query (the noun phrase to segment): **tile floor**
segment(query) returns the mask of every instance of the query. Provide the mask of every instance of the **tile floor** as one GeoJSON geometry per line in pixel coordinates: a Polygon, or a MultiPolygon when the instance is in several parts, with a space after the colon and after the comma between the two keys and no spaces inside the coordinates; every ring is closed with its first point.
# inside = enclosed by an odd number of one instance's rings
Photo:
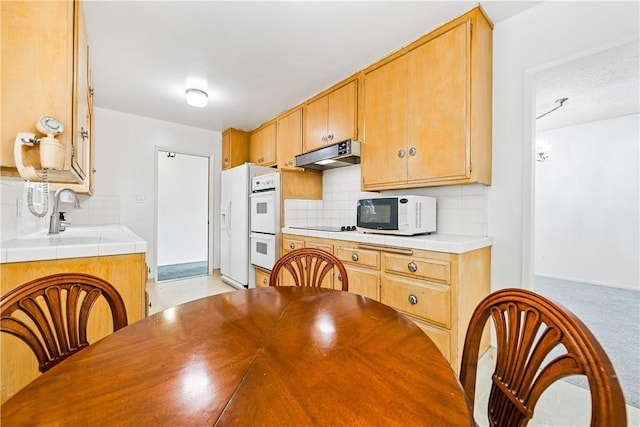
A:
{"type": "MultiPolygon", "coordinates": [[[[547,390],[542,396],[536,407],[536,413],[529,426],[552,426],[557,427],[580,426],[589,426],[591,406],[589,391],[564,381],[558,381],[547,390]]],[[[202,276],[188,279],[164,282],[157,284],[150,281],[147,286],[150,306],[149,315],[156,313],[170,307],[210,295],[237,290],[222,282],[218,276],[202,276]]],[[[475,417],[482,427],[488,425],[485,408],[487,404],[490,385],[489,379],[495,363],[495,352],[490,350],[480,359],[478,371],[478,382],[476,394],[475,417]]],[[[628,426],[640,427],[640,409],[627,405],[628,426]]]]}

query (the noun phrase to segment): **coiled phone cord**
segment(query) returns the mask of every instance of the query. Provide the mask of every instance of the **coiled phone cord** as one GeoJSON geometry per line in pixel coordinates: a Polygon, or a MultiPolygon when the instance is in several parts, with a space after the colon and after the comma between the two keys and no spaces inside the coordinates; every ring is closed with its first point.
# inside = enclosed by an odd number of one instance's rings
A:
{"type": "Polygon", "coordinates": [[[38,212],[34,207],[33,200],[33,190],[32,183],[29,183],[27,191],[27,203],[29,210],[31,214],[37,217],[43,217],[47,214],[49,207],[49,185],[47,173],[47,169],[44,169],[42,174],[43,180],[43,208],[42,212],[38,212]]]}

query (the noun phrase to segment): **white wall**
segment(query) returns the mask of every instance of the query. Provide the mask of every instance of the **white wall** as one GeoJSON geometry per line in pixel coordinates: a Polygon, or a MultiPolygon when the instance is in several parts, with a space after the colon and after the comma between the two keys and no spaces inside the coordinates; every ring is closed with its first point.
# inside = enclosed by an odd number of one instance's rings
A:
{"type": "MultiPolygon", "coordinates": [[[[114,195],[120,198],[120,221],[148,242],[147,262],[150,268],[155,258],[155,165],[156,161],[155,150],[158,147],[205,156],[214,156],[213,173],[214,201],[220,199],[220,179],[221,133],[123,113],[104,109],[95,108],[95,195],[114,195]]],[[[213,218],[214,248],[210,248],[210,253],[214,253],[213,268],[219,268],[219,210],[217,204],[211,207],[213,218]]],[[[151,276],[155,278],[155,271],[151,271],[151,276]]]]}
{"type": "Polygon", "coordinates": [[[209,187],[207,182],[209,173],[209,158],[178,153],[173,157],[168,157],[167,152],[159,151],[157,157],[158,176],[157,191],[157,222],[158,255],[157,262],[158,266],[204,261],[208,260],[208,227],[209,187]]]}
{"type": "Polygon", "coordinates": [[[523,267],[522,252],[529,250],[528,227],[522,228],[531,221],[533,151],[532,136],[533,111],[533,87],[527,88],[525,76],[530,72],[563,60],[639,38],[639,2],[552,2],[546,1],[494,26],[493,129],[493,184],[488,190],[488,234],[493,237],[492,260],[492,290],[511,287],[530,287],[529,274],[523,267]]]}
{"type": "Polygon", "coordinates": [[[535,271],[538,275],[598,284],[603,284],[640,290],[639,267],[640,252],[639,179],[639,160],[640,114],[627,116],[537,133],[537,142],[549,146],[549,158],[544,162],[537,162],[535,176],[535,271]]]}

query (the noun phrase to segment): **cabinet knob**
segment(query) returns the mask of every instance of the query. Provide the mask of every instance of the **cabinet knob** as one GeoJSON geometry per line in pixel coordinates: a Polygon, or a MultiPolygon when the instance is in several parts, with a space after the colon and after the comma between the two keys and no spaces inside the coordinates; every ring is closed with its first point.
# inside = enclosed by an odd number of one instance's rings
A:
{"type": "Polygon", "coordinates": [[[230,160],[227,158],[225,158],[224,161],[226,163],[230,160]]]}
{"type": "Polygon", "coordinates": [[[418,299],[416,295],[410,294],[408,298],[409,303],[412,305],[414,305],[418,303],[418,299]]]}
{"type": "Polygon", "coordinates": [[[404,158],[406,153],[405,152],[405,151],[401,149],[402,150],[399,150],[397,154],[399,158],[404,158]]]}
{"type": "Polygon", "coordinates": [[[358,261],[359,257],[357,253],[353,253],[351,257],[353,261],[358,261]]]}
{"type": "Polygon", "coordinates": [[[324,136],[320,139],[324,142],[327,142],[327,136],[324,136]]]}
{"type": "Polygon", "coordinates": [[[290,249],[295,249],[295,245],[296,244],[292,243],[289,245],[290,249]]]}
{"type": "Polygon", "coordinates": [[[409,155],[411,156],[415,156],[417,153],[417,149],[415,147],[411,147],[409,150],[409,155]]]}
{"type": "Polygon", "coordinates": [[[417,270],[417,265],[414,261],[408,263],[407,267],[410,272],[416,272],[417,270]]]}
{"type": "Polygon", "coordinates": [[[339,273],[337,277],[338,281],[342,281],[342,275],[339,273]]]}
{"type": "Polygon", "coordinates": [[[80,134],[80,135],[84,141],[85,140],[88,139],[89,135],[89,133],[87,129],[84,129],[84,127],[81,127],[80,134]]]}
{"type": "Polygon", "coordinates": [[[262,282],[265,286],[267,283],[267,279],[265,278],[263,278],[262,282]]]}
{"type": "Polygon", "coordinates": [[[333,134],[329,134],[327,137],[327,139],[331,141],[332,139],[333,141],[334,136],[333,134]]]}

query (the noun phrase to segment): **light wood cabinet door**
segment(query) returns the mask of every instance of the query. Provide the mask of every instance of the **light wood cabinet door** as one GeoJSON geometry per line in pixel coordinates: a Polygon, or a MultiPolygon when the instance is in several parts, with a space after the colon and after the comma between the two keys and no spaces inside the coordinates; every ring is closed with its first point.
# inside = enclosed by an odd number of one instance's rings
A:
{"type": "Polygon", "coordinates": [[[353,80],[325,95],[306,104],[304,110],[303,152],[307,152],[334,143],[357,137],[357,81],[353,80]]]}
{"type": "Polygon", "coordinates": [[[275,121],[257,129],[251,134],[250,138],[249,161],[258,165],[265,166],[271,166],[276,165],[276,154],[277,132],[276,123],[275,121]]]}
{"type": "MultiPolygon", "coordinates": [[[[380,273],[376,270],[363,269],[349,265],[345,265],[347,272],[349,284],[349,292],[361,295],[374,300],[379,301],[380,297],[380,273]]],[[[341,283],[337,288],[341,289],[341,283]]]]}
{"type": "Polygon", "coordinates": [[[332,92],[328,96],[327,144],[340,142],[357,136],[357,115],[356,107],[357,81],[354,80],[347,84],[332,92]]]}
{"type": "Polygon", "coordinates": [[[412,117],[407,124],[407,178],[408,182],[417,181],[462,179],[469,177],[470,153],[469,123],[470,63],[470,21],[468,20],[412,51],[407,55],[408,63],[408,79],[409,91],[407,108],[412,117]]]}
{"type": "Polygon", "coordinates": [[[295,156],[302,152],[302,110],[299,108],[283,116],[277,120],[277,164],[280,169],[299,169],[295,167],[295,156]]]}
{"type": "Polygon", "coordinates": [[[303,152],[308,152],[322,147],[326,145],[327,126],[328,114],[328,96],[325,96],[307,104],[304,108],[304,125],[303,148],[303,152]]]}
{"type": "Polygon", "coordinates": [[[229,128],[222,133],[222,169],[225,170],[243,164],[249,160],[249,133],[237,129],[229,128]]]}
{"type": "MultiPolygon", "coordinates": [[[[83,4],[79,1],[60,2],[2,2],[1,25],[3,30],[1,84],[2,89],[0,165],[4,176],[18,176],[14,155],[14,142],[18,132],[33,132],[37,134],[36,123],[41,116],[50,116],[59,120],[64,126],[64,132],[55,138],[67,146],[62,170],[47,170],[48,180],[53,183],[64,183],[78,192],[91,193],[93,167],[91,163],[92,149],[92,104],[89,92],[89,67],[88,44],[83,4]],[[37,31],[28,31],[24,28],[37,28],[37,31]]],[[[42,179],[39,151],[39,146],[21,146],[24,165],[35,168],[37,177],[29,178],[35,180],[42,179]]]]}
{"type": "Polygon", "coordinates": [[[491,124],[492,38],[491,25],[479,9],[474,10],[408,46],[394,56],[366,69],[363,81],[363,107],[364,139],[362,149],[362,189],[368,191],[478,182],[491,184],[491,124]]]}
{"type": "Polygon", "coordinates": [[[255,271],[255,283],[256,287],[267,287],[271,284],[269,284],[270,275],[270,271],[265,270],[260,268],[256,268],[255,271]]]}
{"type": "Polygon", "coordinates": [[[407,68],[407,56],[402,56],[366,74],[364,78],[364,114],[365,140],[362,146],[362,160],[361,165],[362,183],[364,189],[377,188],[381,186],[406,183],[407,177],[406,130],[407,121],[408,87],[406,82],[407,68]]]}

